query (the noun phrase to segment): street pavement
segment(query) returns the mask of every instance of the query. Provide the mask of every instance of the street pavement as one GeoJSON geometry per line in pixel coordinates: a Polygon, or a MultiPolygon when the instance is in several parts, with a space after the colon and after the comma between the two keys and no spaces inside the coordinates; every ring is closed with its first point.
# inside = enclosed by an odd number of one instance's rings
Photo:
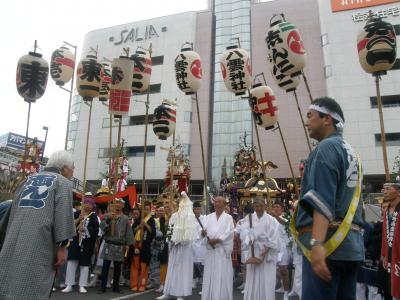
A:
{"type": "MultiPolygon", "coordinates": [[[[111,292],[111,288],[104,294],[97,294],[98,288],[88,288],[88,294],[80,294],[78,291],[79,287],[74,287],[74,291],[70,293],[66,294],[61,293],[59,289],[54,293],[52,295],[50,299],[55,300],[114,300],[125,300],[129,299],[140,300],[147,300],[154,299],[162,294],[157,293],[152,290],[149,290],[143,293],[132,293],[128,288],[124,287],[122,289],[123,293],[119,294],[111,292]]],[[[199,300],[202,298],[198,294],[199,290],[193,290],[193,295],[189,297],[185,297],[185,300],[199,300]]],[[[240,290],[235,289],[233,300],[242,300],[243,296],[240,292],[240,290]]],[[[284,295],[277,292],[275,300],[282,300],[284,295]]],[[[297,300],[297,297],[293,297],[289,300],[297,300]]]]}

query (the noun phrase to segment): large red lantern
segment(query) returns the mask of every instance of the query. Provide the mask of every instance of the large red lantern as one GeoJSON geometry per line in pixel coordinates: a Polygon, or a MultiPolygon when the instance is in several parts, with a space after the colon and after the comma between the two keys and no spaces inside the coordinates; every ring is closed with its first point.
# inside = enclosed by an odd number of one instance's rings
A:
{"type": "Polygon", "coordinates": [[[359,59],[361,65],[365,72],[375,74],[381,74],[392,68],[396,60],[396,34],[393,26],[389,23],[376,16],[371,16],[362,30],[359,34],[357,40],[357,44],[359,59]]]}
{"type": "Polygon", "coordinates": [[[176,124],[176,100],[163,100],[161,105],[157,107],[154,111],[155,120],[153,122],[153,130],[157,137],[161,140],[165,140],[175,132],[176,124]]]}
{"type": "Polygon", "coordinates": [[[17,67],[16,78],[16,84],[18,92],[23,99],[27,102],[34,102],[41,97],[42,97],[45,91],[47,84],[49,70],[49,66],[47,62],[43,59],[41,54],[34,52],[29,52],[29,54],[23,56],[19,59],[17,67]]]}
{"type": "Polygon", "coordinates": [[[283,75],[297,76],[300,75],[306,64],[306,52],[299,32],[294,23],[286,22],[282,13],[282,19],[272,22],[265,38],[268,50],[268,54],[272,59],[273,63],[283,75]]]}
{"type": "Polygon", "coordinates": [[[281,73],[280,72],[277,66],[274,65],[271,58],[269,56],[269,62],[268,66],[271,72],[271,74],[275,82],[278,86],[280,88],[286,91],[287,92],[295,91],[298,86],[300,83],[300,76],[292,77],[289,75],[285,75],[281,73]]]}
{"type": "Polygon", "coordinates": [[[150,79],[152,71],[152,62],[151,57],[148,51],[137,50],[135,54],[137,62],[135,60],[134,65],[132,85],[132,93],[142,93],[147,91],[149,87],[150,83],[150,79]],[[141,66],[138,65],[140,62],[141,66]]]}
{"type": "Polygon", "coordinates": [[[122,116],[123,115],[128,115],[129,111],[130,102],[131,94],[133,70],[133,61],[129,57],[125,56],[121,56],[113,60],[112,67],[112,79],[110,91],[109,112],[111,114],[122,116]]]}
{"type": "Polygon", "coordinates": [[[57,49],[52,53],[50,67],[50,73],[52,78],[58,86],[62,86],[71,80],[74,70],[75,64],[75,60],[74,55],[68,48],[63,46],[57,49]]]}
{"type": "Polygon", "coordinates": [[[220,65],[225,85],[228,90],[232,92],[236,95],[241,95],[245,94],[247,90],[251,88],[251,68],[250,57],[244,49],[238,48],[238,46],[229,46],[223,54],[220,59],[220,65]]]}
{"type": "Polygon", "coordinates": [[[197,92],[201,85],[202,77],[202,73],[201,60],[199,54],[193,51],[193,47],[192,44],[186,43],[182,48],[180,53],[176,56],[175,61],[175,67],[176,81],[178,88],[182,91],[187,95],[193,94],[197,92]]]}
{"type": "Polygon", "coordinates": [[[77,70],[77,80],[76,84],[77,90],[79,95],[82,96],[84,101],[92,101],[94,98],[99,96],[99,92],[101,83],[101,79],[100,75],[102,67],[100,63],[97,60],[97,56],[89,54],[83,59],[79,62],[77,70]]]}
{"type": "Polygon", "coordinates": [[[105,102],[109,99],[111,80],[112,80],[111,75],[111,68],[110,63],[106,62],[102,62],[102,67],[100,75],[101,79],[101,84],[99,92],[99,101],[105,102]]]}
{"type": "Polygon", "coordinates": [[[250,104],[252,109],[253,115],[258,125],[259,125],[267,130],[272,129],[278,120],[278,112],[277,101],[274,94],[273,90],[269,87],[261,84],[255,84],[250,92],[250,104]]]}

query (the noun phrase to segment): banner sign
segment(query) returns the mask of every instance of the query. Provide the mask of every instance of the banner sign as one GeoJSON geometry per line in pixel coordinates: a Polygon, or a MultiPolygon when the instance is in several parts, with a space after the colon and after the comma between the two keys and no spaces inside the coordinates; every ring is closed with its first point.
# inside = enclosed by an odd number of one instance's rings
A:
{"type": "Polygon", "coordinates": [[[400,1],[398,0],[331,0],[331,4],[332,12],[336,12],[355,9],[368,7],[392,3],[397,3],[400,1]]]}

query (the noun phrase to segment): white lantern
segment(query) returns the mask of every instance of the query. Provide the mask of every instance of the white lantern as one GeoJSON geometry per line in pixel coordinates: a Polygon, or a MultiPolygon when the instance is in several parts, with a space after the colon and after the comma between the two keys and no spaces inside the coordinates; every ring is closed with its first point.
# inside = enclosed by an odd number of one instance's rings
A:
{"type": "Polygon", "coordinates": [[[287,92],[295,91],[298,86],[299,86],[300,82],[300,76],[292,77],[289,75],[285,75],[281,73],[280,72],[278,68],[273,63],[271,58],[269,56],[269,62],[268,66],[271,72],[271,74],[275,82],[278,86],[280,88],[286,91],[287,92]]]}
{"type": "Polygon", "coordinates": [[[101,80],[100,74],[102,66],[97,60],[97,56],[88,54],[84,59],[79,62],[77,70],[77,79],[76,84],[77,90],[80,96],[82,96],[84,101],[92,101],[94,97],[98,97],[100,88],[101,80]]]}
{"type": "Polygon", "coordinates": [[[153,122],[153,130],[157,137],[161,140],[165,140],[175,132],[176,124],[176,100],[163,100],[161,105],[157,107],[154,111],[155,120],[153,122]]]}
{"type": "Polygon", "coordinates": [[[152,70],[152,61],[150,55],[148,51],[137,50],[135,54],[137,60],[141,63],[141,68],[135,61],[134,64],[133,76],[132,85],[132,93],[142,93],[147,91],[149,87],[152,70]]]}
{"type": "Polygon", "coordinates": [[[175,67],[176,81],[178,88],[182,91],[187,95],[193,94],[197,92],[201,86],[202,78],[202,72],[201,61],[200,57],[198,53],[194,52],[192,46],[184,46],[179,54],[175,57],[175,67]]]}
{"type": "Polygon", "coordinates": [[[68,48],[63,46],[57,49],[53,52],[51,57],[50,72],[52,78],[58,86],[62,86],[71,80],[74,71],[75,65],[75,60],[74,55],[68,48]]]}
{"type": "Polygon", "coordinates": [[[281,73],[285,75],[296,76],[300,75],[306,64],[306,52],[299,32],[295,25],[289,22],[287,22],[283,19],[271,23],[270,26],[271,26],[266,35],[265,38],[268,50],[268,54],[281,73]]]}
{"type": "Polygon", "coordinates": [[[102,67],[100,75],[101,79],[101,84],[99,92],[99,101],[101,101],[106,102],[109,98],[111,81],[112,79],[111,74],[112,76],[112,72],[111,68],[110,63],[106,62],[102,62],[102,67]]]}
{"type": "Polygon", "coordinates": [[[238,48],[238,46],[229,46],[223,54],[220,59],[220,63],[222,74],[226,88],[237,95],[241,95],[245,94],[247,90],[251,88],[251,68],[250,57],[244,49],[238,48]]]}
{"type": "Polygon", "coordinates": [[[396,34],[393,26],[387,22],[378,17],[370,17],[363,29],[359,34],[357,40],[358,54],[360,63],[365,72],[375,74],[385,74],[387,70],[391,69],[396,61],[396,34]]]}
{"type": "Polygon", "coordinates": [[[18,92],[25,101],[30,102],[34,102],[41,97],[42,97],[45,91],[47,84],[49,70],[49,66],[47,62],[43,59],[41,54],[34,52],[29,52],[29,54],[23,56],[19,59],[17,67],[16,78],[16,84],[18,92]]]}
{"type": "Polygon", "coordinates": [[[250,92],[251,97],[250,100],[250,104],[252,109],[253,115],[258,125],[259,125],[267,130],[272,129],[278,120],[278,112],[277,101],[274,94],[273,90],[269,87],[261,84],[255,84],[250,92]]]}
{"type": "Polygon", "coordinates": [[[124,115],[128,115],[129,111],[130,102],[131,94],[133,70],[133,61],[126,56],[122,56],[114,59],[112,65],[112,79],[110,91],[109,113],[120,116],[124,115]]]}

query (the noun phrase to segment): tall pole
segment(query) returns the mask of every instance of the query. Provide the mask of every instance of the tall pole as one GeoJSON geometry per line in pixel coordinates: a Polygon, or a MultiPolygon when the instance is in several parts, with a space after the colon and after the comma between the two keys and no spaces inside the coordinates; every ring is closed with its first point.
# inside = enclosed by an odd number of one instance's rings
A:
{"type": "Polygon", "coordinates": [[[197,113],[198,125],[200,138],[201,150],[202,158],[203,174],[204,178],[203,191],[203,195],[205,200],[206,208],[206,212],[208,212],[208,206],[207,187],[207,183],[206,166],[204,150],[203,139],[202,134],[202,130],[200,116],[197,91],[195,94],[195,98],[197,113]]]}
{"type": "Polygon", "coordinates": [[[109,127],[109,161],[108,180],[108,184],[109,192],[111,192],[112,187],[112,183],[113,181],[111,175],[112,177],[112,152],[113,154],[112,147],[112,125],[113,115],[111,114],[109,114],[110,118],[109,127]]]}
{"type": "MultiPolygon", "coordinates": [[[[26,101],[28,102],[28,106],[27,123],[26,128],[25,143],[24,160],[23,169],[24,167],[23,174],[26,175],[26,163],[28,152],[28,137],[29,131],[30,117],[31,107],[31,103],[30,101],[26,101]]],[[[35,42],[36,44],[36,41],[35,42]]]]}
{"type": "MultiPolygon", "coordinates": [[[[62,87],[60,87],[70,93],[68,109],[67,124],[66,133],[64,150],[67,150],[68,138],[69,129],[70,117],[71,105],[72,101],[73,89],[75,74],[75,66],[73,71],[71,81],[70,90],[66,89],[62,87]]],[[[75,46],[71,44],[64,41],[64,43],[74,48],[74,61],[76,65],[76,56],[77,46],[75,46]]]]}
{"type": "MultiPolygon", "coordinates": [[[[146,108],[145,119],[145,127],[144,148],[144,155],[143,164],[142,185],[142,193],[141,210],[142,220],[144,220],[144,216],[145,198],[146,178],[146,171],[147,151],[147,146],[148,126],[148,118],[149,104],[150,84],[147,89],[147,95],[145,104],[146,108]]],[[[152,44],[150,44],[150,46],[148,50],[150,58],[151,60],[152,50],[152,44]]]]}
{"type": "Polygon", "coordinates": [[[44,142],[42,147],[43,147],[41,155],[41,162],[43,163],[44,152],[47,140],[48,131],[48,127],[47,126],[43,126],[43,129],[47,131],[46,132],[44,142]]]}
{"type": "Polygon", "coordinates": [[[308,134],[306,129],[304,120],[301,109],[299,104],[298,97],[295,89],[293,92],[297,106],[298,111],[300,116],[303,128],[306,138],[308,147],[310,152],[312,151],[312,149],[308,134]]]}
{"type": "Polygon", "coordinates": [[[171,185],[170,194],[170,200],[171,202],[174,201],[173,196],[173,180],[174,174],[175,156],[175,132],[174,130],[173,137],[173,138],[171,150],[172,157],[171,155],[170,175],[170,187],[171,185]]]}
{"type": "Polygon", "coordinates": [[[90,132],[91,122],[92,107],[93,99],[89,101],[89,117],[87,130],[86,145],[85,153],[84,166],[83,183],[82,202],[83,203],[86,190],[86,179],[87,165],[87,161],[89,141],[90,132]]]}
{"type": "MultiPolygon", "coordinates": [[[[118,191],[118,181],[117,183],[119,165],[120,151],[121,134],[122,124],[122,115],[114,115],[114,119],[119,119],[118,129],[117,146],[116,152],[114,161],[115,161],[114,165],[115,169],[114,170],[113,191],[113,198],[112,196],[113,206],[115,210],[116,198],[116,194],[118,191]]],[[[111,234],[114,235],[115,231],[115,219],[112,219],[111,226],[111,234]]]]}
{"type": "Polygon", "coordinates": [[[385,173],[385,177],[386,181],[390,181],[390,175],[388,166],[386,138],[384,124],[383,116],[382,103],[380,92],[380,87],[379,83],[380,77],[379,75],[375,75],[375,79],[377,96],[377,100],[379,115],[380,122],[381,138],[382,149],[385,173]]]}
{"type": "Polygon", "coordinates": [[[308,82],[307,78],[303,70],[302,73],[303,78],[306,88],[310,101],[311,105],[313,101],[313,99],[310,88],[308,82]]]}

